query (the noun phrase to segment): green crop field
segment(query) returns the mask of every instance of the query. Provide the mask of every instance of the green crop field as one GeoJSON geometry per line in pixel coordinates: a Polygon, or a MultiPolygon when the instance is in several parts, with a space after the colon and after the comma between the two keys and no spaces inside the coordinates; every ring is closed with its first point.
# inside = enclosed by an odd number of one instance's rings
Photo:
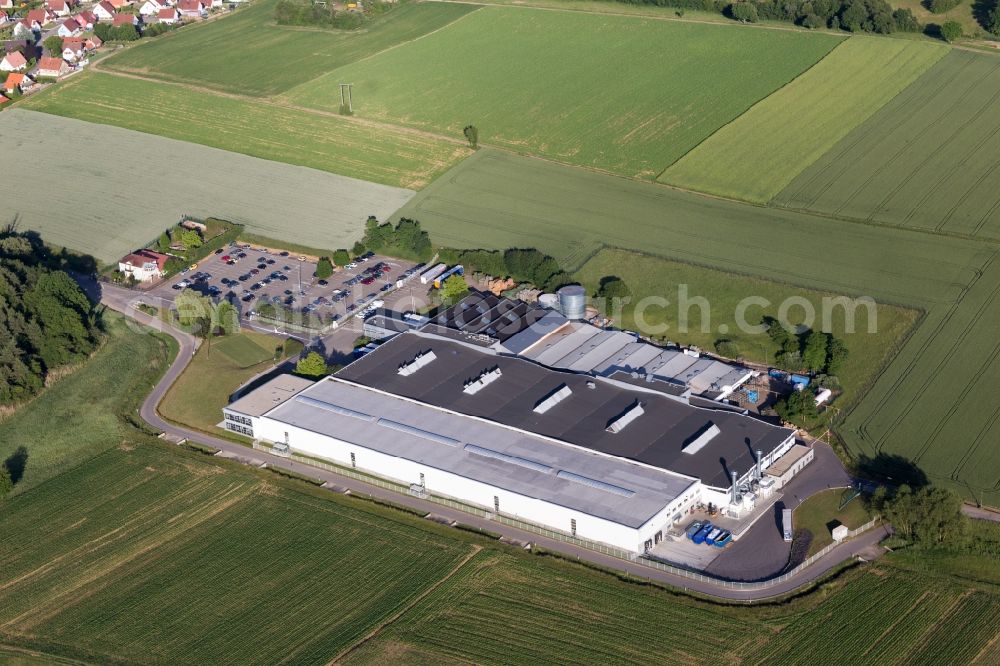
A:
{"type": "Polygon", "coordinates": [[[807,72],[717,132],[663,173],[659,180],[673,185],[761,203],[769,201],[796,176],[826,152],[844,136],[888,102],[949,51],[944,45],[859,36],[848,39],[807,72]]]}
{"type": "Polygon", "coordinates": [[[721,609],[683,602],[663,592],[608,585],[601,575],[568,568],[561,570],[530,559],[482,553],[415,608],[369,643],[347,656],[350,666],[387,663],[582,664],[620,664],[653,663],[838,664],[856,662],[905,665],[914,663],[989,664],[990,641],[998,636],[992,614],[1000,610],[998,595],[942,579],[933,584],[886,565],[854,575],[849,584],[815,607],[766,613],[766,609],[721,609]],[[955,632],[961,622],[969,623],[967,632],[955,632]]]}
{"type": "Polygon", "coordinates": [[[214,348],[220,352],[241,368],[248,368],[257,364],[273,359],[275,346],[278,342],[269,336],[258,336],[245,332],[240,334],[225,337],[214,344],[214,348]]]}
{"type": "Polygon", "coordinates": [[[897,226],[905,226],[953,234],[1000,239],[1000,72],[1000,58],[955,49],[928,72],[806,170],[776,197],[774,204],[897,226]]]}
{"type": "Polygon", "coordinates": [[[430,532],[387,511],[362,510],[233,468],[228,469],[154,442],[115,448],[37,488],[7,501],[0,513],[0,563],[0,641],[4,643],[74,657],[94,663],[269,664],[285,661],[322,664],[367,633],[445,576],[473,550],[470,544],[430,532]]]}
{"type": "Polygon", "coordinates": [[[176,81],[195,83],[229,92],[269,96],[283,91],[340,67],[430,33],[476,9],[475,5],[442,3],[438,2],[402,5],[363,29],[352,31],[327,30],[277,26],[273,17],[276,0],[259,0],[229,17],[193,26],[138,45],[101,62],[102,68],[176,81]]]}
{"type": "Polygon", "coordinates": [[[419,188],[470,152],[462,146],[406,131],[354,122],[335,115],[320,114],[194,90],[174,85],[99,73],[78,76],[24,102],[22,107],[92,122],[117,126],[275,161],[288,163],[398,187],[419,188]]]}
{"type": "MultiPolygon", "coordinates": [[[[126,253],[153,240],[184,215],[221,218],[245,224],[248,230],[267,237],[334,248],[348,246],[363,235],[363,222],[369,214],[386,216],[413,195],[410,191],[209,148],[203,146],[42,113],[13,109],[0,115],[0,134],[9,138],[3,155],[14,163],[45,162],[47,175],[61,184],[43,196],[13,197],[5,205],[5,214],[18,217],[20,227],[41,232],[47,241],[88,253],[106,263],[114,263],[126,253]],[[66,159],[67,155],[89,155],[83,163],[66,159]]],[[[133,99],[121,98],[121,104],[136,105],[121,117],[140,119],[146,116],[141,95],[133,99]]],[[[73,94],[73,82],[52,92],[73,94]]],[[[31,100],[45,108],[45,94],[31,100]]],[[[92,120],[106,121],[94,107],[92,120]]],[[[97,80],[120,81],[111,76],[97,80]]],[[[74,107],[81,112],[88,106],[74,107]]]]}
{"type": "Polygon", "coordinates": [[[361,117],[389,121],[461,138],[463,127],[472,122],[479,130],[479,140],[572,163],[650,179],[717,129],[812,65],[841,41],[835,36],[592,14],[488,6],[423,39],[336,70],[286,93],[291,102],[311,108],[336,111],[340,103],[338,83],[353,82],[355,112],[361,117]]]}
{"type": "Polygon", "coordinates": [[[1000,342],[994,332],[1000,327],[1000,268],[995,249],[962,239],[822,218],[794,212],[742,205],[483,149],[416,196],[397,214],[419,219],[438,245],[499,248],[534,246],[556,257],[567,270],[576,270],[603,246],[617,247],[730,272],[734,281],[747,275],[824,292],[874,298],[877,302],[921,310],[918,323],[890,364],[877,373],[858,404],[840,422],[837,429],[853,453],[896,453],[915,460],[932,479],[989,504],[1000,505],[1000,449],[989,444],[1000,435],[1000,413],[990,387],[1000,381],[1000,342]]]}
{"type": "Polygon", "coordinates": [[[165,370],[176,350],[176,344],[172,338],[162,337],[147,329],[145,334],[132,333],[132,323],[114,314],[105,314],[108,335],[104,344],[87,363],[58,380],[27,406],[0,421],[0,460],[7,459],[20,445],[27,449],[27,461],[23,476],[15,486],[15,493],[21,493],[119,443],[130,428],[122,423],[122,419],[133,412],[165,370]]]}
{"type": "MultiPolygon", "coordinates": [[[[693,344],[710,351],[717,340],[726,339],[736,343],[743,358],[760,363],[773,362],[778,349],[769,336],[741,331],[737,318],[740,300],[750,297],[765,298],[771,305],[755,305],[746,311],[745,323],[756,326],[763,316],[778,316],[781,303],[791,299],[805,299],[817,313],[813,327],[822,327],[824,298],[836,298],[836,294],[819,292],[757,278],[745,277],[735,280],[731,273],[630,251],[606,248],[601,250],[574,275],[593,295],[604,276],[621,277],[630,289],[632,302],[624,308],[619,325],[625,329],[653,333],[679,343],[693,344]],[[711,308],[703,312],[698,306],[682,309],[678,292],[682,285],[688,299],[706,298],[711,308]],[[648,297],[665,297],[671,305],[663,307],[649,300],[641,311],[642,326],[637,320],[635,307],[648,297]],[[689,318],[682,330],[679,324],[682,314],[689,318]]],[[[830,308],[826,330],[845,342],[851,353],[838,375],[844,390],[837,405],[850,404],[857,398],[859,389],[869,384],[875,374],[890,358],[919,317],[918,311],[882,303],[876,305],[876,333],[868,333],[868,312],[864,307],[852,308],[853,322],[849,327],[848,312],[843,307],[830,308]]],[[[807,322],[804,308],[796,306],[787,312],[788,323],[795,326],[807,322]]]]}

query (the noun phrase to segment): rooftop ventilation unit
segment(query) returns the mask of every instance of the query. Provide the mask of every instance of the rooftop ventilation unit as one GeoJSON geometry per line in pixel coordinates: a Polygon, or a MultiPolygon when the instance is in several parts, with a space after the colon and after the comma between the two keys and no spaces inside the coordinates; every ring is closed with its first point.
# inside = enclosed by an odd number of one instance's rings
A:
{"type": "Polygon", "coordinates": [[[317,399],[302,395],[294,397],[294,401],[304,404],[338,414],[366,421],[374,421],[375,417],[371,415],[317,399]]]}
{"type": "Polygon", "coordinates": [[[493,369],[484,371],[475,379],[467,381],[464,386],[463,390],[464,394],[473,395],[501,377],[502,373],[499,367],[494,367],[493,369]]]}
{"type": "Polygon", "coordinates": [[[609,423],[606,430],[611,433],[619,433],[633,421],[644,413],[643,407],[641,402],[637,401],[632,405],[626,411],[609,423]]]}
{"type": "Polygon", "coordinates": [[[572,391],[565,383],[559,387],[548,395],[535,405],[533,411],[538,414],[544,414],[556,405],[571,395],[572,391]]]}
{"type": "Polygon", "coordinates": [[[563,479],[615,494],[623,497],[630,498],[636,494],[635,491],[580,475],[564,470],[557,471],[557,477],[563,479]]]}
{"type": "Polygon", "coordinates": [[[695,454],[705,446],[713,439],[721,433],[719,427],[710,421],[702,429],[698,435],[685,444],[682,450],[687,454],[695,454]]]}
{"type": "Polygon", "coordinates": [[[445,436],[402,423],[383,418],[378,418],[377,425],[411,435],[449,446],[456,447],[462,443],[459,440],[445,436]]]}
{"type": "Polygon", "coordinates": [[[555,469],[544,464],[528,459],[504,453],[472,444],[466,444],[464,448],[468,452],[477,455],[509,463],[537,471],[543,473],[552,473],[555,469]]]}
{"type": "Polygon", "coordinates": [[[416,355],[414,360],[399,367],[398,374],[404,376],[410,376],[437,358],[432,350],[416,355]]]}

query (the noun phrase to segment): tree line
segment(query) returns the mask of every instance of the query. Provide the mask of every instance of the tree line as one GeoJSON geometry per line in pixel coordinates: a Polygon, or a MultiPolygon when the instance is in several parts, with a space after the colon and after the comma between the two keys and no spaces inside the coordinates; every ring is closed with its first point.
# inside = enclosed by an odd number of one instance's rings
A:
{"type": "Polygon", "coordinates": [[[439,252],[441,261],[451,264],[462,264],[468,272],[476,272],[500,278],[509,277],[519,282],[528,282],[543,290],[553,290],[574,281],[561,268],[554,258],[533,248],[515,248],[499,251],[477,249],[465,250],[450,248],[442,248],[439,252]]]}
{"type": "Polygon", "coordinates": [[[310,0],[279,0],[275,6],[274,15],[275,21],[280,25],[305,26],[314,26],[346,30],[357,29],[373,18],[387,12],[393,7],[393,3],[376,0],[366,0],[364,10],[341,10],[332,2],[314,2],[310,0]]]}
{"type": "Polygon", "coordinates": [[[31,397],[42,389],[49,374],[55,369],[84,360],[98,347],[102,336],[99,316],[95,308],[77,284],[63,269],[65,263],[47,249],[36,234],[19,232],[11,225],[0,231],[0,404],[15,404],[31,397]]]}
{"type": "Polygon", "coordinates": [[[823,28],[838,29],[854,32],[868,32],[886,34],[897,32],[919,32],[923,28],[909,9],[902,8],[894,10],[886,0],[747,0],[736,2],[725,0],[617,0],[629,4],[646,4],[658,6],[695,9],[716,12],[742,22],[755,22],[762,19],[794,23],[809,28],[823,28]]]}

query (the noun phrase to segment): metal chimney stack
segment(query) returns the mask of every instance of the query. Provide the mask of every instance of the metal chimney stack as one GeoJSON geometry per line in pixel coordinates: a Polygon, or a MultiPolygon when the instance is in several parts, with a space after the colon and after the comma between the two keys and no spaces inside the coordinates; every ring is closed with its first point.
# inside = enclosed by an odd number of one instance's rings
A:
{"type": "Polygon", "coordinates": [[[737,473],[736,471],[731,471],[732,483],[732,496],[731,503],[735,505],[738,503],[737,473]]]}
{"type": "Polygon", "coordinates": [[[762,451],[758,449],[756,452],[756,480],[760,481],[762,477],[762,451]]]}

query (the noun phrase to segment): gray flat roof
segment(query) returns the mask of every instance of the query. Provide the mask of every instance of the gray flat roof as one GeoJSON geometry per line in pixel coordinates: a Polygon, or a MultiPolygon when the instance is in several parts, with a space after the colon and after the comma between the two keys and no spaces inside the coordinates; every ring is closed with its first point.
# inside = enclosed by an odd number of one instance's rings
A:
{"type": "Polygon", "coordinates": [[[275,407],[264,417],[448,472],[635,528],[640,527],[694,483],[693,479],[589,451],[497,424],[395,396],[330,376],[275,407]],[[598,481],[597,485],[579,482],[580,478],[598,481]]]}
{"type": "Polygon", "coordinates": [[[233,411],[249,416],[260,416],[297,393],[312,385],[314,381],[288,374],[278,376],[240,398],[229,404],[227,408],[233,411]]]}
{"type": "Polygon", "coordinates": [[[548,368],[522,358],[510,356],[426,333],[427,329],[402,334],[337,373],[339,378],[433,405],[515,427],[576,445],[700,479],[708,485],[723,488],[731,484],[730,471],[744,473],[755,464],[755,450],[770,453],[793,434],[792,430],[773,426],[751,417],[722,410],[699,408],[633,381],[634,387],[627,383],[548,368]],[[472,396],[463,392],[464,383],[495,367],[500,367],[502,376],[472,396]],[[721,433],[695,454],[685,453],[682,448],[713,423],[721,433]],[[638,402],[645,412],[616,434],[608,431],[610,424],[638,402]],[[534,411],[538,403],[565,384],[572,394],[543,414],[534,411]],[[436,358],[410,375],[400,375],[397,370],[426,351],[433,351],[436,358]]]}

